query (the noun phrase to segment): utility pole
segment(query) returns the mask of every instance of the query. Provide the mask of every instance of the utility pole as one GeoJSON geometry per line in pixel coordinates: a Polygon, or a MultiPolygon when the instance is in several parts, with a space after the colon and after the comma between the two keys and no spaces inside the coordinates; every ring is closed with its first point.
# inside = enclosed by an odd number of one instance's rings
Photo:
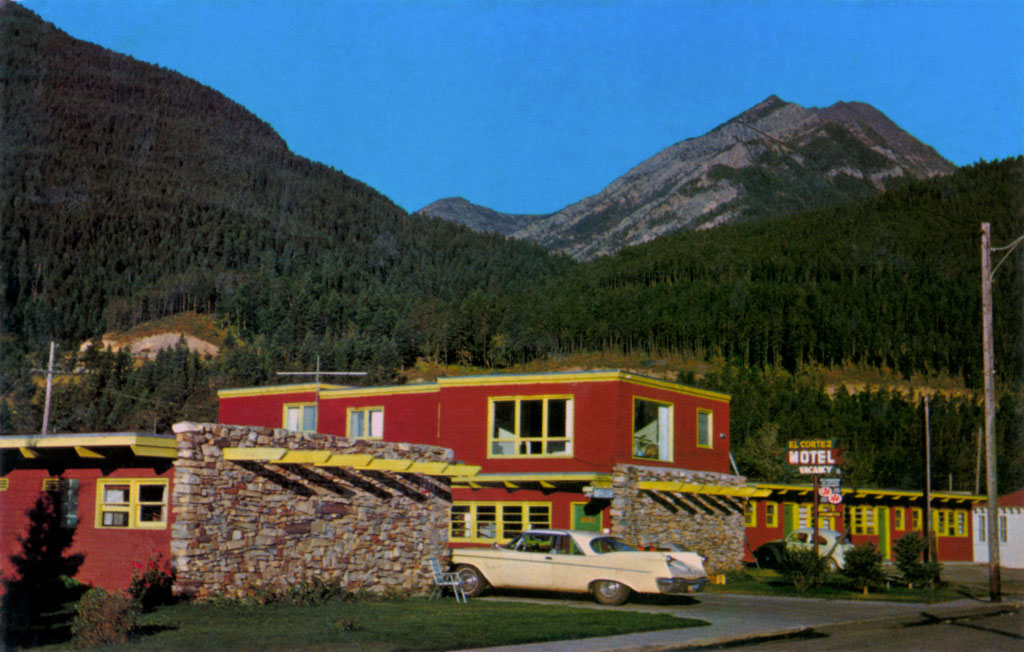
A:
{"type": "Polygon", "coordinates": [[[923,396],[924,407],[924,424],[925,452],[924,505],[922,516],[922,526],[926,544],[924,552],[924,561],[930,561],[934,555],[933,537],[931,527],[931,500],[930,496],[931,490],[930,424],[930,398],[927,394],[923,396]]]}
{"type": "Polygon", "coordinates": [[[46,382],[45,397],[43,421],[41,431],[41,437],[47,436],[48,432],[51,408],[52,387],[54,375],[76,375],[80,372],[54,371],[54,364],[55,350],[56,342],[50,341],[49,358],[47,369],[31,369],[32,373],[46,373],[46,382]]]}
{"type": "Polygon", "coordinates": [[[994,357],[992,322],[993,311],[992,298],[991,236],[989,223],[981,223],[982,325],[984,382],[984,420],[986,455],[987,505],[990,601],[1001,602],[998,529],[998,498],[995,441],[994,440],[995,418],[994,357]]]}

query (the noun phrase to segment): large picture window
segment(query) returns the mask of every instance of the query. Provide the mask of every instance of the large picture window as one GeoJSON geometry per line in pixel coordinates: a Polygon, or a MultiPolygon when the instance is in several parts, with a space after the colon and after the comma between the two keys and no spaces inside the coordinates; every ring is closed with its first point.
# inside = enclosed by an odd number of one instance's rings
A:
{"type": "Polygon", "coordinates": [[[635,458],[662,461],[672,461],[672,441],[673,405],[640,398],[634,398],[633,413],[633,453],[635,458]]]}
{"type": "Polygon", "coordinates": [[[450,520],[449,539],[453,541],[475,541],[506,542],[526,529],[551,527],[551,503],[526,502],[520,503],[486,502],[455,502],[450,509],[450,520]]]}
{"type": "Polygon", "coordinates": [[[383,407],[366,407],[364,408],[348,408],[348,437],[355,438],[383,439],[384,412],[383,407]]]}
{"type": "Polygon", "coordinates": [[[488,453],[490,457],[509,456],[567,456],[572,454],[573,422],[573,400],[568,397],[524,397],[520,398],[492,398],[489,405],[489,444],[488,453]]]}
{"type": "Polygon", "coordinates": [[[96,528],[162,529],[167,527],[168,496],[169,484],[166,479],[113,479],[97,481],[97,493],[96,528]]]}
{"type": "Polygon", "coordinates": [[[307,404],[288,404],[284,406],[284,429],[299,432],[315,432],[317,427],[317,408],[315,403],[307,404]]]}

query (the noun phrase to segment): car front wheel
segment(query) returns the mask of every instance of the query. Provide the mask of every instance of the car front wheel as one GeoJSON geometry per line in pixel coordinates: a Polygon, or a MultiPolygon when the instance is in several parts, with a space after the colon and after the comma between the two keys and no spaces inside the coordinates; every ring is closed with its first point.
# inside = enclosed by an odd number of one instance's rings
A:
{"type": "Polygon", "coordinates": [[[467,565],[457,566],[456,570],[461,580],[464,592],[467,597],[478,597],[483,593],[487,586],[486,580],[477,568],[467,565]]]}
{"type": "Polygon", "coordinates": [[[595,600],[601,604],[612,606],[624,604],[628,599],[630,594],[630,589],[626,586],[618,582],[612,581],[600,581],[594,584],[593,593],[595,600]]]}

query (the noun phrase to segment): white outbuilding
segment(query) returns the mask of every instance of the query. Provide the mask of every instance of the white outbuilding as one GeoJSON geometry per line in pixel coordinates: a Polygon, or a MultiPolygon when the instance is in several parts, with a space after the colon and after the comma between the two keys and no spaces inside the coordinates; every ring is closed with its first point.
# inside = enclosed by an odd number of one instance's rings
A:
{"type": "MultiPolygon", "coordinates": [[[[999,544],[999,560],[1001,568],[1024,569],[1024,488],[1015,492],[999,497],[997,503],[997,533],[999,544]]],[[[974,531],[974,561],[987,563],[989,559],[988,524],[987,522],[988,514],[985,502],[974,507],[975,526],[974,531]]]]}

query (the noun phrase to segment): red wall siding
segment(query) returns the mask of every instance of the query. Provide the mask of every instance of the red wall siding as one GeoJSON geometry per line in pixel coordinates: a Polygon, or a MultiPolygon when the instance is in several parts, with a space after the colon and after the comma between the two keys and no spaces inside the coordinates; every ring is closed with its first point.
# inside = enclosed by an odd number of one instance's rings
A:
{"type": "Polygon", "coordinates": [[[320,403],[320,432],[346,437],[348,409],[354,407],[384,407],[383,437],[385,441],[447,446],[438,437],[438,391],[413,390],[408,393],[390,393],[373,396],[322,396],[320,403]]]}
{"type": "Polygon", "coordinates": [[[224,424],[253,426],[277,428],[283,427],[283,406],[287,403],[310,403],[315,402],[316,398],[315,392],[307,391],[266,395],[227,397],[219,399],[218,418],[218,423],[224,424]]]}
{"type": "MultiPolygon", "coordinates": [[[[173,468],[159,474],[151,468],[125,468],[103,475],[99,469],[68,469],[59,477],[79,479],[78,523],[72,546],[65,554],[84,553],[84,561],[76,577],[79,581],[111,590],[127,589],[130,581],[133,561],[145,562],[153,552],[160,552],[167,560],[170,555],[170,538],[173,513],[169,504],[168,528],[157,530],[123,529],[96,529],[95,524],[96,500],[96,480],[100,478],[171,478],[168,491],[173,491],[173,468]]],[[[27,536],[29,525],[28,512],[43,493],[42,486],[43,478],[52,477],[45,469],[19,469],[8,473],[9,488],[0,494],[0,568],[6,577],[11,577],[14,571],[9,556],[20,553],[22,548],[17,538],[27,536]]]]}

